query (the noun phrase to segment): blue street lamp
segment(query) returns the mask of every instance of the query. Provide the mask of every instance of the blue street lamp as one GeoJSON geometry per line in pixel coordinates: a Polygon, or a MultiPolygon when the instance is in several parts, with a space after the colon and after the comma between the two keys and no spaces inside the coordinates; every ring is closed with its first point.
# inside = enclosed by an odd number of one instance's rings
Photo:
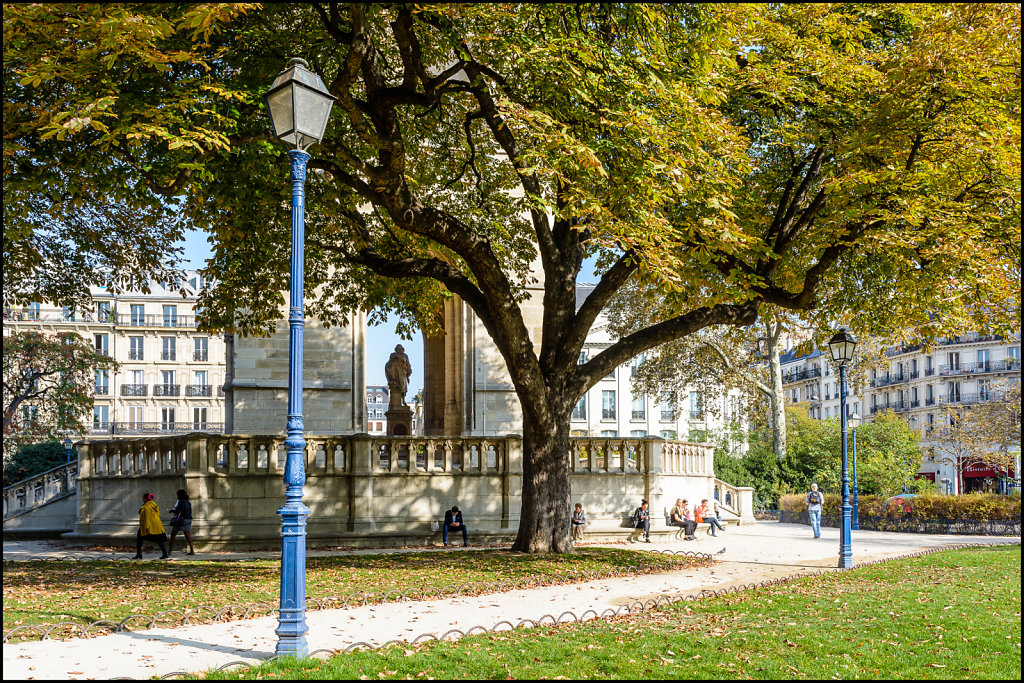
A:
{"type": "Polygon", "coordinates": [[[859,530],[858,480],[857,471],[856,433],[861,421],[860,416],[854,412],[848,419],[851,432],[852,479],[852,515],[851,526],[852,530],[859,530]]]}
{"type": "Polygon", "coordinates": [[[841,328],[828,342],[833,361],[838,365],[840,377],[840,397],[842,472],[842,515],[840,527],[840,535],[839,568],[853,568],[851,536],[852,532],[850,494],[847,449],[847,408],[846,365],[852,361],[857,341],[845,328],[841,328]]]}
{"type": "Polygon", "coordinates": [[[63,443],[66,451],[66,463],[70,465],[72,451],[74,443],[70,437],[66,437],[63,443]]]}
{"type": "Polygon", "coordinates": [[[291,164],[292,200],[290,283],[288,404],[285,473],[285,503],[278,511],[282,518],[282,564],[277,653],[302,657],[309,653],[306,639],[305,598],[306,520],[310,511],[302,502],[302,489],[305,479],[305,441],[303,437],[302,398],[304,266],[304,187],[309,154],[303,150],[322,139],[334,99],[316,74],[309,70],[305,60],[293,58],[275,79],[266,97],[275,136],[295,146],[288,154],[291,164]]]}

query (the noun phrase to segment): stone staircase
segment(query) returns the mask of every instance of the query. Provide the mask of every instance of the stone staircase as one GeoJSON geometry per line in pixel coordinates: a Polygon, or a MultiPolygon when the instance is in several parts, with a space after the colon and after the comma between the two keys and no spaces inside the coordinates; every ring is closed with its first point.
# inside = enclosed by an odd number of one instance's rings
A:
{"type": "Polygon", "coordinates": [[[3,505],[3,531],[5,535],[26,533],[35,534],[47,534],[71,531],[74,527],[77,511],[77,486],[79,463],[75,460],[15,483],[4,488],[3,505]]]}

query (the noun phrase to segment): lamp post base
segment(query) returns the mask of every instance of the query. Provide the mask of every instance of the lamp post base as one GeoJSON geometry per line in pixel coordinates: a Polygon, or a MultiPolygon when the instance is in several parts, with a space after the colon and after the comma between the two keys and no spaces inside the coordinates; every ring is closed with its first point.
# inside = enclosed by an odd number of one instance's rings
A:
{"type": "Polygon", "coordinates": [[[310,512],[309,508],[301,503],[296,504],[292,503],[282,507],[278,511],[282,518],[282,545],[281,600],[279,612],[279,624],[275,632],[278,637],[275,653],[279,655],[292,655],[300,658],[308,655],[309,649],[306,637],[308,630],[305,617],[306,520],[310,512]]]}

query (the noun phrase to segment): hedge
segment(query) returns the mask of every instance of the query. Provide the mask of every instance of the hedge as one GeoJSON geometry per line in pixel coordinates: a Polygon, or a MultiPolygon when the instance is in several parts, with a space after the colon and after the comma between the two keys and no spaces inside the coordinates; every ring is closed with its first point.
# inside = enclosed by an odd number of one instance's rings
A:
{"type": "MultiPolygon", "coordinates": [[[[909,499],[913,502],[909,515],[904,514],[904,508],[890,503],[887,509],[883,509],[884,498],[872,495],[858,496],[858,510],[860,518],[877,516],[882,517],[901,517],[913,519],[972,519],[1011,520],[1021,518],[1021,497],[1017,495],[1010,496],[988,493],[975,493],[955,496],[933,493],[925,493],[909,499]]],[[[781,511],[796,513],[807,511],[806,494],[792,494],[779,497],[779,507],[781,511]]],[[[825,493],[824,514],[839,514],[841,510],[841,498],[838,494],[825,493]]]]}

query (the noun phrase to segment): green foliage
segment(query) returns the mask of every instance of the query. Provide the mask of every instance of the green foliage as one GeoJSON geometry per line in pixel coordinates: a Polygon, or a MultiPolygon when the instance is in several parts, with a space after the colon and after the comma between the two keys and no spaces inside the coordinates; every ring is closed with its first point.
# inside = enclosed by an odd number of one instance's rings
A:
{"type": "Polygon", "coordinates": [[[49,440],[44,442],[22,445],[12,457],[5,462],[3,470],[3,483],[5,487],[53,468],[66,463],[67,459],[67,452],[62,442],[54,440],[49,440]]]}
{"type": "Polygon", "coordinates": [[[1018,546],[950,551],[793,581],[779,586],[683,603],[614,618],[470,636],[454,642],[437,641],[340,654],[329,659],[279,660],[248,669],[209,672],[200,677],[215,680],[262,679],[290,680],[421,679],[613,679],[617,680],[830,679],[1019,680],[1021,667],[1016,645],[1020,637],[1020,550],[1018,546]]]}

